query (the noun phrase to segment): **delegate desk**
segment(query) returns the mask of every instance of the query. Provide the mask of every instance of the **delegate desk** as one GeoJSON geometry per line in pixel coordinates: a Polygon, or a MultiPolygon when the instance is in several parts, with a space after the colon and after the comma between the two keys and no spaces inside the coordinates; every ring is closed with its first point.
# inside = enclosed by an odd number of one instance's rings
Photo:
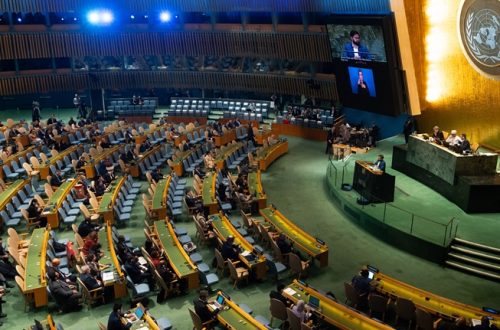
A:
{"type": "Polygon", "coordinates": [[[395,176],[390,175],[380,170],[373,168],[373,163],[357,160],[355,166],[353,181],[353,188],[364,198],[370,202],[394,202],[395,176]]]}
{"type": "Polygon", "coordinates": [[[203,180],[202,189],[202,195],[203,205],[206,210],[208,210],[208,214],[214,214],[218,213],[218,203],[216,197],[216,186],[217,172],[208,172],[203,180]]]}
{"type": "Polygon", "coordinates": [[[0,193],[0,210],[4,210],[5,207],[18,192],[21,189],[28,183],[29,183],[29,179],[19,179],[8,185],[6,189],[0,193]]]}
{"type": "Polygon", "coordinates": [[[324,267],[328,265],[328,247],[325,243],[318,239],[313,237],[297,226],[277,210],[271,207],[259,210],[261,215],[277,232],[282,233],[290,240],[294,243],[295,248],[315,259],[318,259],[321,267],[324,267]]]}
{"type": "Polygon", "coordinates": [[[215,146],[218,147],[224,146],[225,145],[236,139],[236,129],[231,129],[224,132],[223,131],[223,135],[213,137],[215,146]]]}
{"type": "Polygon", "coordinates": [[[200,138],[205,138],[205,131],[206,127],[207,126],[204,125],[196,127],[188,132],[187,130],[174,138],[174,144],[177,148],[182,142],[186,141],[189,142],[188,134],[192,137],[194,138],[194,132],[196,131],[198,134],[200,138]]]}
{"type": "Polygon", "coordinates": [[[231,144],[225,147],[221,147],[220,153],[215,159],[215,163],[216,169],[223,169],[225,166],[225,161],[243,145],[241,142],[231,144]]]}
{"type": "Polygon", "coordinates": [[[408,150],[406,156],[406,161],[423,169],[439,177],[448,183],[454,185],[456,176],[471,176],[494,175],[496,170],[498,155],[493,153],[477,155],[465,155],[454,152],[445,147],[429,141],[418,135],[411,135],[408,144],[408,150]]]}
{"type": "Polygon", "coordinates": [[[60,219],[59,218],[59,214],[58,210],[66,198],[68,194],[71,190],[79,181],[75,179],[68,179],[56,190],[52,196],[48,201],[42,213],[43,216],[47,217],[48,224],[53,228],[58,228],[60,219]]]}
{"type": "Polygon", "coordinates": [[[127,293],[126,283],[124,274],[121,269],[121,266],[116,255],[112,233],[111,225],[108,222],[105,227],[98,232],[98,240],[102,247],[101,248],[102,256],[99,260],[99,264],[106,266],[101,272],[101,276],[105,287],[113,286],[115,299],[125,297],[127,293]]]}
{"type": "Polygon", "coordinates": [[[461,303],[453,300],[442,297],[415,287],[390,277],[377,271],[372,282],[373,286],[377,292],[392,298],[399,297],[411,300],[418,307],[438,316],[453,320],[462,317],[469,319],[475,319],[480,320],[483,316],[487,316],[492,319],[491,323],[500,326],[500,315],[496,315],[491,313],[486,312],[479,308],[461,303]]]}
{"type": "Polygon", "coordinates": [[[272,146],[264,147],[258,150],[257,155],[257,159],[259,163],[259,170],[266,171],[270,164],[278,158],[288,152],[288,141],[284,140],[286,141],[281,141],[276,144],[272,146]]]}
{"type": "Polygon", "coordinates": [[[147,158],[158,151],[159,151],[162,146],[162,144],[158,144],[145,152],[143,154],[139,155],[137,160],[135,162],[131,163],[129,168],[130,170],[130,174],[134,177],[138,177],[142,174],[140,172],[139,163],[140,163],[144,162],[146,158],[147,158]]]}
{"type": "Polygon", "coordinates": [[[46,274],[45,268],[46,264],[46,254],[49,235],[49,231],[45,228],[36,228],[32,233],[26,257],[26,263],[24,266],[25,271],[24,278],[25,279],[23,291],[24,294],[33,294],[35,307],[47,306],[48,302],[46,274]]]}
{"type": "Polygon", "coordinates": [[[164,252],[172,268],[176,274],[181,280],[186,281],[187,287],[189,289],[194,289],[199,287],[199,276],[197,267],[191,260],[179,241],[170,223],[166,220],[161,220],[154,222],[154,229],[159,241],[160,247],[164,252]]]}
{"type": "Polygon", "coordinates": [[[167,214],[167,196],[169,187],[171,180],[171,175],[167,178],[162,179],[157,183],[152,202],[152,210],[156,215],[155,219],[162,219],[166,218],[167,214]]]}
{"type": "MultiPolygon", "coordinates": [[[[10,167],[11,162],[15,160],[16,162],[18,161],[20,157],[24,157],[26,159],[27,157],[26,158],[27,153],[33,153],[33,149],[34,151],[36,147],[34,146],[30,146],[29,148],[25,149],[14,154],[9,156],[9,157],[4,160],[2,166],[3,168],[3,165],[7,165],[10,167]]],[[[3,170],[4,169],[0,170],[0,179],[4,180],[4,175],[5,175],[3,170]]],[[[28,163],[29,161],[29,159],[27,159],[28,163]]]]}
{"type": "Polygon", "coordinates": [[[123,177],[118,177],[112,182],[108,188],[106,193],[103,194],[100,202],[99,207],[98,213],[102,216],[105,222],[109,222],[112,224],[114,221],[114,212],[113,207],[117,198],[121,188],[126,180],[126,176],[121,176],[123,177]]]}
{"type": "Polygon", "coordinates": [[[16,142],[16,143],[20,143],[23,147],[30,145],[30,141],[28,133],[23,133],[18,135],[13,138],[16,142]]]}
{"type": "MultiPolygon", "coordinates": [[[[254,134],[255,141],[258,143],[256,144],[263,145],[265,140],[266,142],[267,140],[273,133],[271,130],[267,130],[263,131],[264,130],[258,130],[258,133],[254,134]]],[[[278,138],[278,136],[276,133],[276,138],[278,138]]]]}
{"type": "MultiPolygon", "coordinates": [[[[222,299],[222,308],[218,311],[217,315],[217,319],[220,323],[220,324],[224,329],[251,330],[257,329],[262,330],[268,329],[269,328],[260,323],[252,316],[246,312],[235,303],[229,299],[227,295],[220,291],[218,291],[217,296],[209,300],[212,302],[216,300],[220,302],[222,299]]],[[[213,303],[209,303],[208,306],[212,311],[217,307],[213,303]]]]}
{"type": "Polygon", "coordinates": [[[103,152],[98,154],[96,158],[92,158],[90,164],[88,161],[82,168],[82,170],[85,170],[86,177],[89,179],[93,178],[99,173],[96,173],[95,165],[99,166],[99,164],[101,161],[109,158],[122,147],[121,145],[117,145],[109,148],[105,148],[103,152]]]}
{"type": "Polygon", "coordinates": [[[256,172],[252,172],[248,173],[248,185],[250,193],[253,196],[258,200],[259,209],[261,209],[266,208],[267,204],[267,197],[264,191],[261,181],[261,173],[262,172],[258,171],[256,172]]]}
{"type": "Polygon", "coordinates": [[[192,149],[190,150],[181,152],[181,153],[178,158],[177,158],[171,162],[172,165],[171,170],[175,172],[177,176],[181,177],[184,173],[183,160],[188,158],[194,151],[196,149],[192,149]]]}
{"type": "Polygon", "coordinates": [[[233,236],[234,238],[235,244],[241,246],[241,251],[239,255],[239,259],[244,266],[252,272],[257,280],[264,279],[267,271],[266,260],[264,256],[255,254],[253,245],[248,242],[236,229],[231,223],[228,218],[223,215],[219,214],[211,216],[212,224],[215,233],[222,242],[225,242],[228,236],[233,236]]]}
{"type": "Polygon", "coordinates": [[[292,284],[288,285],[281,293],[295,304],[300,300],[308,303],[312,297],[316,298],[319,302],[318,306],[312,311],[317,315],[318,319],[338,328],[343,329],[361,330],[378,329],[388,330],[393,328],[385,324],[375,320],[369,317],[365,314],[359,312],[334,300],[313,288],[298,281],[294,280],[292,284]]]}
{"type": "Polygon", "coordinates": [[[40,172],[40,178],[44,180],[50,175],[50,167],[51,165],[55,165],[58,160],[62,161],[65,156],[69,156],[72,152],[77,151],[82,146],[72,146],[67,149],[61,152],[56,156],[54,158],[54,156],[49,159],[47,164],[41,164],[39,168],[38,169],[40,172]]]}

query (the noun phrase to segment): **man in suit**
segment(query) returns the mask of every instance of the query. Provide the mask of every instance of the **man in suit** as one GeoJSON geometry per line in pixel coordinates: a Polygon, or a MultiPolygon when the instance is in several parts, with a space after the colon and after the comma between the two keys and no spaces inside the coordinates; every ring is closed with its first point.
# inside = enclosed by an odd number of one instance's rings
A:
{"type": "Polygon", "coordinates": [[[201,290],[199,294],[199,297],[193,301],[194,307],[196,313],[200,318],[202,322],[203,323],[211,321],[215,319],[216,314],[209,309],[208,306],[208,291],[206,290],[201,290]]]}
{"type": "Polygon", "coordinates": [[[276,290],[272,290],[269,295],[271,299],[276,299],[282,301],[285,305],[286,306],[288,305],[288,301],[287,301],[286,297],[284,297],[282,293],[285,287],[285,285],[281,283],[279,283],[277,284],[277,288],[276,290]]]}
{"type": "Polygon", "coordinates": [[[147,282],[150,287],[154,288],[155,283],[153,278],[147,267],[143,266],[139,263],[138,257],[134,255],[130,255],[126,263],[125,264],[125,268],[126,272],[130,277],[133,283],[137,284],[138,283],[142,283],[147,282]]]}
{"type": "Polygon", "coordinates": [[[96,289],[98,289],[102,287],[102,282],[97,279],[90,274],[90,267],[87,265],[83,265],[81,268],[82,274],[80,275],[80,279],[85,286],[89,291],[96,289]]]}
{"type": "Polygon", "coordinates": [[[375,163],[374,162],[374,166],[383,172],[385,172],[386,167],[386,163],[383,155],[378,155],[378,157],[375,163]]]}
{"type": "Polygon", "coordinates": [[[332,126],[331,130],[328,131],[327,139],[327,143],[326,147],[325,154],[330,154],[332,151],[332,146],[334,142],[335,136],[335,128],[336,127],[332,126]]]}
{"type": "Polygon", "coordinates": [[[110,330],[126,330],[131,328],[133,323],[129,322],[128,321],[125,325],[122,319],[125,315],[121,312],[122,304],[115,303],[113,307],[113,310],[110,315],[108,319],[107,329],[110,330]]]}
{"type": "Polygon", "coordinates": [[[460,151],[464,154],[468,154],[472,152],[471,146],[469,140],[468,141],[465,133],[462,133],[461,136],[460,151]]]}
{"type": "Polygon", "coordinates": [[[59,278],[59,274],[60,273],[56,272],[50,277],[51,281],[49,287],[51,294],[55,300],[59,307],[66,311],[70,311],[75,310],[81,306],[81,301],[82,295],[76,289],[72,289],[69,285],[59,278]]]}
{"type": "Polygon", "coordinates": [[[237,245],[234,244],[234,237],[232,236],[228,236],[225,242],[222,244],[221,249],[221,254],[224,259],[225,260],[229,259],[235,261],[239,259],[239,255],[240,249],[237,245]]]}
{"type": "Polygon", "coordinates": [[[64,179],[63,179],[60,171],[57,171],[55,175],[52,176],[50,181],[50,185],[54,187],[59,187],[64,181],[64,179]]]}
{"type": "Polygon", "coordinates": [[[77,287],[76,280],[76,276],[71,274],[66,275],[60,271],[59,267],[60,263],[60,259],[58,258],[54,258],[51,263],[51,265],[46,267],[46,272],[50,279],[56,272],[57,272],[59,276],[59,279],[63,281],[71,287],[69,288],[76,289],[77,287]]]}
{"type": "Polygon", "coordinates": [[[350,33],[350,42],[344,45],[344,50],[342,54],[342,58],[346,58],[358,60],[365,59],[369,59],[369,49],[361,44],[360,32],[353,30],[350,33]]]}

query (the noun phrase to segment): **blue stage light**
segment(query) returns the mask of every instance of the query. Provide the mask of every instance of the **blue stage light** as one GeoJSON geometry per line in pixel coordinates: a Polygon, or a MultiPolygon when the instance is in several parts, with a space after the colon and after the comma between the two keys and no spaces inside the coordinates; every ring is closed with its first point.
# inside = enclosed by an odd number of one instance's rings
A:
{"type": "Polygon", "coordinates": [[[102,23],[106,24],[110,24],[113,20],[114,19],[112,13],[108,11],[103,11],[101,15],[101,19],[102,23]]]}
{"type": "Polygon", "coordinates": [[[130,15],[130,17],[132,20],[136,18],[135,17],[134,15],[130,15]]]}
{"type": "Polygon", "coordinates": [[[90,11],[87,15],[87,19],[89,23],[97,25],[108,25],[112,23],[114,19],[113,15],[109,10],[105,10],[101,9],[100,10],[96,10],[90,11]]]}
{"type": "Polygon", "coordinates": [[[92,24],[99,24],[100,19],[100,15],[98,11],[90,11],[87,16],[87,20],[92,24]]]}
{"type": "Polygon", "coordinates": [[[165,11],[164,11],[162,12],[161,12],[159,17],[161,22],[167,22],[171,20],[171,14],[169,12],[165,11]]]}

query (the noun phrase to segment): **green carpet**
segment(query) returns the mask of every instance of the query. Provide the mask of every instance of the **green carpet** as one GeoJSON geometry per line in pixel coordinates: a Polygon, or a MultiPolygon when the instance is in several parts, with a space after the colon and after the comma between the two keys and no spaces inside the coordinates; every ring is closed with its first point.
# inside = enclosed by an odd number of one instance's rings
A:
{"type": "MultiPolygon", "coordinates": [[[[289,153],[277,160],[263,176],[263,185],[270,201],[286,216],[311,234],[325,240],[329,247],[329,266],[323,269],[313,268],[307,282],[319,289],[333,291],[342,302],[344,298],[343,281],[349,281],[362,265],[371,264],[377,266],[382,272],[418,287],[466,303],[478,306],[489,306],[499,308],[500,286],[496,283],[458,272],[410,255],[386,244],[351,222],[346,215],[339,211],[329,196],[325,182],[325,173],[328,161],[324,153],[324,143],[293,138],[289,138],[289,153]]],[[[20,329],[32,323],[34,318],[41,319],[45,318],[48,312],[52,313],[56,322],[61,323],[65,329],[97,329],[96,321],[106,322],[112,307],[112,303],[76,313],[62,314],[55,312],[54,303],[50,303],[48,308],[24,313],[24,301],[17,288],[13,288],[4,298],[3,310],[8,316],[3,319],[5,329],[20,329]]],[[[217,286],[227,292],[235,302],[242,302],[254,309],[254,315],[263,315],[270,319],[268,293],[274,285],[271,280],[261,283],[251,283],[247,286],[243,285],[241,289],[233,290],[228,278],[222,278],[217,286]]],[[[151,313],[156,317],[167,317],[172,321],[175,329],[192,329],[192,324],[187,310],[197,293],[192,292],[188,295],[167,300],[164,304],[156,304],[154,295],[151,299],[151,313]]],[[[474,237],[487,236],[493,241],[499,226],[493,220],[493,215],[488,223],[489,228],[475,229],[483,224],[484,216],[469,216],[471,225],[466,224],[465,215],[459,213],[455,207],[447,205],[447,210],[440,210],[439,214],[445,219],[459,215],[461,221],[459,234],[467,238],[468,232],[474,230],[474,237]],[[477,225],[472,225],[475,219],[477,225]]],[[[144,241],[143,229],[144,211],[138,197],[133,209],[131,222],[119,232],[130,236],[135,245],[141,245],[144,241]]],[[[199,247],[205,262],[210,263],[213,256],[213,248],[199,247]]],[[[194,238],[195,227],[189,219],[177,223],[188,228],[190,235],[194,238]]],[[[381,144],[380,149],[387,157],[390,153],[391,142],[381,144]]],[[[428,214],[433,214],[435,210],[420,206],[419,210],[428,214]]],[[[59,232],[59,236],[73,239],[72,232],[59,232]]],[[[376,158],[376,153],[370,152],[365,158],[370,159],[376,158]]],[[[141,190],[145,191],[148,186],[144,183],[141,190]]],[[[282,281],[289,283],[292,278],[287,278],[282,281]]],[[[70,115],[68,111],[60,117],[70,115]]],[[[436,198],[435,194],[427,198],[436,198]]],[[[481,242],[488,243],[487,239],[481,242]]]]}

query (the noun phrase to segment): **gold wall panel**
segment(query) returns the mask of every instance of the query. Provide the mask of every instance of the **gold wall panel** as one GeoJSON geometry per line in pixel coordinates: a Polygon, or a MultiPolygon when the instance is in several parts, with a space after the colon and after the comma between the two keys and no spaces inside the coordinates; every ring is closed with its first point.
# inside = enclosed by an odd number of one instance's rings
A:
{"type": "Polygon", "coordinates": [[[431,131],[432,126],[437,125],[447,131],[454,129],[468,134],[471,140],[500,149],[500,81],[487,78],[478,73],[468,62],[461,50],[457,27],[457,18],[460,0],[407,0],[405,5],[415,67],[422,110],[422,115],[417,118],[420,131],[431,131]]]}

